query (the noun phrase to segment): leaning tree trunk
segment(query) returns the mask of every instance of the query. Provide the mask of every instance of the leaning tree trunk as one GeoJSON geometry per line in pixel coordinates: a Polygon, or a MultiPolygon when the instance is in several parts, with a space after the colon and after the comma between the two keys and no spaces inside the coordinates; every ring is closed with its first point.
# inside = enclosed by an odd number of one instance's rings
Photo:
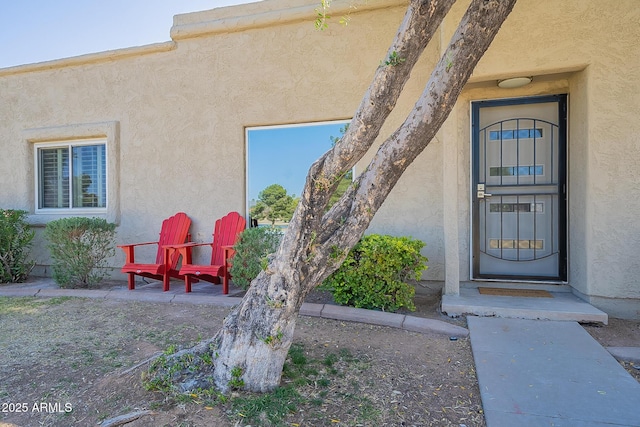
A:
{"type": "Polygon", "coordinates": [[[349,251],[363,235],[373,217],[408,166],[427,146],[448,116],[470,75],[515,4],[516,0],[472,0],[449,45],[430,77],[423,92],[405,121],[380,147],[365,171],[359,175],[338,202],[326,213],[326,207],[342,176],[360,160],[373,144],[385,120],[395,105],[413,67],[455,0],[411,0],[404,19],[388,52],[388,60],[379,67],[370,86],[343,137],[332,149],[311,166],[300,201],[279,248],[266,269],[254,280],[242,301],[225,320],[222,329],[211,341],[200,347],[214,356],[213,378],[219,390],[226,391],[231,381],[241,372],[244,389],[261,392],[275,389],[279,384],[283,365],[293,337],[297,316],[306,295],[339,267],[349,251]]]}

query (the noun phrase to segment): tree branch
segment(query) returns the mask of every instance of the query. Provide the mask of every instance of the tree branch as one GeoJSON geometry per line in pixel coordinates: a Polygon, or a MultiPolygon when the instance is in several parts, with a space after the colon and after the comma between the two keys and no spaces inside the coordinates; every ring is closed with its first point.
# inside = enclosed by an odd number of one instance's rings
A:
{"type": "Polygon", "coordinates": [[[346,132],[338,143],[322,157],[312,165],[307,176],[306,183],[294,215],[288,229],[298,231],[287,233],[280,248],[296,251],[309,251],[312,230],[317,230],[329,200],[339,181],[339,177],[354,166],[371,147],[386,119],[395,106],[405,84],[409,79],[411,71],[453,4],[456,0],[411,0],[403,21],[387,54],[387,58],[394,56],[402,59],[402,63],[397,65],[383,65],[379,66],[369,87],[346,132]]]}
{"type": "MultiPolygon", "coordinates": [[[[369,225],[373,217],[404,172],[435,136],[453,108],[459,95],[478,62],[493,40],[502,24],[512,10],[516,0],[473,0],[461,21],[448,47],[435,68],[423,92],[403,124],[382,144],[364,172],[360,175],[336,205],[324,216],[318,239],[323,245],[317,251],[328,253],[339,248],[350,248],[356,243],[369,225]]],[[[317,280],[323,280],[326,273],[319,272],[317,280]]]]}

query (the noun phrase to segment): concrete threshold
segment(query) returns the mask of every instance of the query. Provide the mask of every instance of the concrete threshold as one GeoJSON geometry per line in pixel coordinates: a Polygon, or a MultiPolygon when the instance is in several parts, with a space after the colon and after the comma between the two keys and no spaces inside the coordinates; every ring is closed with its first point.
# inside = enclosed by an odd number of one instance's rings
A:
{"type": "Polygon", "coordinates": [[[582,323],[600,323],[606,325],[609,321],[606,313],[596,308],[569,292],[551,292],[553,298],[500,296],[480,294],[477,288],[460,288],[460,295],[442,295],[442,312],[450,316],[455,317],[466,315],[473,315],[487,317],[493,317],[569,321],[576,321],[582,323]]]}

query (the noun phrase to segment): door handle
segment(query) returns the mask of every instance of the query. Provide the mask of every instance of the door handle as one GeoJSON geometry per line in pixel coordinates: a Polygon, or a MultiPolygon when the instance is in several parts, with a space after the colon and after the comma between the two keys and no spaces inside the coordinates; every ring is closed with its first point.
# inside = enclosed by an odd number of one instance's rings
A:
{"type": "Polygon", "coordinates": [[[489,193],[485,193],[485,184],[477,184],[477,198],[479,199],[483,199],[487,197],[491,197],[493,195],[489,193]]]}

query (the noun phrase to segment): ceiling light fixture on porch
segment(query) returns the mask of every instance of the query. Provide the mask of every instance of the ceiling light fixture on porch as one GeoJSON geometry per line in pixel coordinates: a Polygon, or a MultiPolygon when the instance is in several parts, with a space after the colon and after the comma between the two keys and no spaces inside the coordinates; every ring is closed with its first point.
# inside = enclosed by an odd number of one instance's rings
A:
{"type": "Polygon", "coordinates": [[[532,77],[516,77],[502,80],[498,80],[497,84],[499,88],[509,89],[522,87],[532,82],[532,77]]]}

